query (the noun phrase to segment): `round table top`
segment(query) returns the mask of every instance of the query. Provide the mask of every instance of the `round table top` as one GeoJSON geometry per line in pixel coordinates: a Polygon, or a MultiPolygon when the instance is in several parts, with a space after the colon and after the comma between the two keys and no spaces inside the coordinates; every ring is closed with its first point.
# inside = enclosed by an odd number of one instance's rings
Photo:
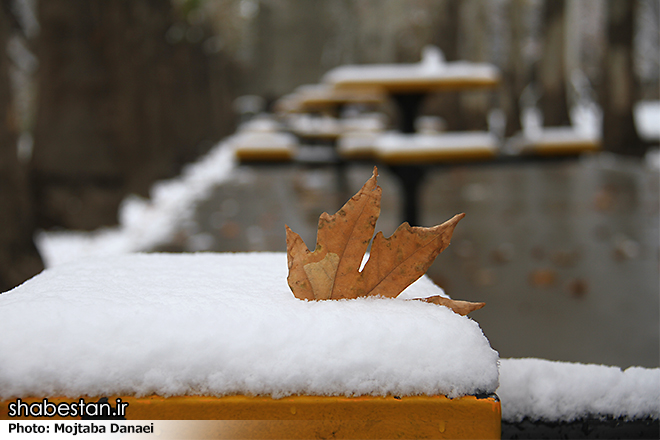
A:
{"type": "Polygon", "coordinates": [[[323,82],[330,84],[339,89],[362,87],[376,87],[389,93],[405,93],[461,90],[496,87],[500,81],[500,73],[496,67],[487,63],[476,63],[461,61],[445,63],[388,64],[360,65],[351,65],[341,66],[331,70],[323,78],[323,82]]]}
{"type": "Polygon", "coordinates": [[[385,101],[386,97],[381,89],[373,87],[357,87],[350,90],[340,89],[328,84],[316,84],[312,85],[306,85],[298,87],[292,94],[286,96],[282,103],[284,108],[290,112],[295,111],[305,112],[317,110],[331,109],[346,104],[358,104],[377,105],[381,104],[385,101]]]}

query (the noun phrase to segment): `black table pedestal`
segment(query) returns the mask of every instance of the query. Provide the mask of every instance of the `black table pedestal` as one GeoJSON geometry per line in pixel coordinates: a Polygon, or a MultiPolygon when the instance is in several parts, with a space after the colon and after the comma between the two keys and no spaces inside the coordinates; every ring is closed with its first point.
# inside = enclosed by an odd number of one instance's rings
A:
{"type": "MultiPolygon", "coordinates": [[[[424,168],[420,166],[410,165],[393,165],[388,168],[396,175],[400,182],[403,190],[403,221],[408,222],[412,226],[419,226],[419,205],[418,201],[419,193],[419,189],[424,178],[425,172],[424,168]]],[[[426,95],[425,93],[399,93],[391,95],[398,109],[399,121],[399,130],[405,134],[411,134],[415,133],[415,122],[418,116],[421,106],[426,95]]]]}

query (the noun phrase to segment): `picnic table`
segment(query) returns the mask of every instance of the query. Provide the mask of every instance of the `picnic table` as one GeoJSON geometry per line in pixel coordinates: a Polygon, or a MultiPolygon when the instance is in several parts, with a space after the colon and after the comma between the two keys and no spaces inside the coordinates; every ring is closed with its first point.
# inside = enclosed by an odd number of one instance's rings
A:
{"type": "Polygon", "coordinates": [[[482,133],[476,137],[470,135],[450,138],[441,136],[427,137],[421,140],[414,136],[415,126],[423,101],[431,92],[454,91],[494,88],[500,83],[500,75],[498,69],[491,64],[460,61],[454,62],[445,62],[442,52],[434,46],[428,46],[424,49],[421,63],[405,64],[387,64],[340,66],[328,72],[323,78],[323,82],[332,85],[339,90],[348,90],[364,88],[374,88],[384,91],[394,102],[399,113],[398,128],[399,132],[407,136],[399,136],[394,144],[391,141],[385,149],[389,152],[379,157],[399,179],[404,191],[404,220],[415,226],[419,225],[418,191],[424,177],[425,167],[419,166],[434,161],[488,159],[494,157],[496,143],[492,136],[482,133]],[[421,142],[426,146],[420,150],[413,147],[421,142]],[[465,138],[469,138],[472,142],[464,143],[465,138]]]}
{"type": "MultiPolygon", "coordinates": [[[[403,192],[403,204],[402,219],[415,227],[419,225],[419,200],[420,188],[429,169],[467,165],[507,164],[534,161],[552,162],[577,157],[584,152],[594,152],[600,149],[599,135],[586,135],[571,127],[543,129],[537,132],[525,132],[506,141],[489,131],[417,133],[415,127],[423,101],[430,94],[435,92],[492,89],[498,86],[501,78],[498,69],[491,64],[460,61],[446,62],[440,50],[431,46],[424,49],[420,63],[396,64],[349,65],[335,68],[324,75],[320,85],[299,87],[296,92],[282,99],[279,107],[289,112],[323,112],[326,119],[330,113],[339,114],[339,110],[347,103],[365,102],[375,104],[387,96],[395,103],[399,116],[396,131],[369,130],[346,132],[339,123],[331,127],[330,121],[310,119],[308,125],[314,130],[289,129],[301,139],[318,144],[318,138],[333,146],[322,154],[319,148],[310,149],[300,144],[291,161],[301,164],[324,164],[336,166],[340,171],[347,161],[360,161],[377,162],[388,167],[400,182],[403,192]]],[[[260,157],[252,157],[254,164],[260,157]]]]}
{"type": "Polygon", "coordinates": [[[429,46],[424,49],[421,63],[399,64],[348,65],[330,70],[322,79],[323,83],[329,84],[341,91],[359,90],[364,88],[380,90],[392,98],[399,112],[399,130],[403,133],[414,133],[416,120],[423,100],[429,93],[444,91],[454,91],[493,88],[499,85],[500,77],[498,69],[491,64],[460,61],[454,62],[445,62],[441,51],[437,47],[429,46]]]}
{"type": "Polygon", "coordinates": [[[338,118],[346,105],[359,105],[371,107],[382,105],[386,100],[386,95],[379,89],[371,87],[360,87],[348,90],[340,89],[328,84],[306,84],[298,87],[291,93],[282,97],[276,102],[275,109],[280,114],[303,113],[318,113],[338,118]]]}

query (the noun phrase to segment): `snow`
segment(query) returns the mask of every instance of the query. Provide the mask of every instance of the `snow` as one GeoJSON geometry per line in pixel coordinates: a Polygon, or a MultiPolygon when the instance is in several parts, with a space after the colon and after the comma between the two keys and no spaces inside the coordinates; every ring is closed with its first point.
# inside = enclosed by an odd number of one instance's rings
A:
{"type": "Polygon", "coordinates": [[[651,141],[660,141],[660,101],[641,101],[636,104],[634,110],[634,116],[637,128],[641,137],[646,140],[651,141]]]}
{"type": "Polygon", "coordinates": [[[500,385],[497,393],[501,400],[503,421],[517,422],[523,419],[569,422],[587,416],[610,416],[616,418],[622,417],[631,419],[651,417],[655,419],[660,418],[660,368],[652,368],[631,367],[624,370],[610,366],[550,361],[541,359],[529,358],[525,359],[500,359],[500,385]]]}
{"type": "Polygon", "coordinates": [[[249,133],[277,133],[283,131],[283,126],[271,116],[267,114],[260,114],[241,124],[237,130],[238,134],[249,133]]]}
{"type": "Polygon", "coordinates": [[[330,108],[339,104],[356,103],[382,103],[385,98],[383,94],[377,90],[368,88],[347,91],[336,88],[328,84],[310,84],[299,86],[294,92],[303,107],[309,110],[321,107],[326,107],[330,108]]]}
{"type": "Polygon", "coordinates": [[[303,137],[324,137],[337,138],[342,132],[342,128],[340,120],[334,117],[327,115],[316,115],[303,113],[301,114],[292,114],[287,119],[287,124],[291,131],[297,135],[303,137]]]}
{"type": "Polygon", "coordinates": [[[348,159],[355,158],[371,158],[374,154],[374,147],[379,136],[379,133],[374,131],[355,131],[343,134],[338,140],[337,145],[337,152],[343,157],[348,159]]]}
{"type": "Polygon", "coordinates": [[[488,132],[449,132],[433,134],[404,134],[396,132],[388,132],[376,138],[374,148],[377,156],[384,161],[411,159],[442,160],[448,158],[460,159],[474,157],[494,157],[498,151],[498,143],[496,137],[488,132]]]}
{"type": "MultiPolygon", "coordinates": [[[[380,298],[333,301],[305,301],[294,298],[286,282],[287,265],[285,253],[136,254],[90,258],[48,269],[0,297],[0,399],[24,396],[137,395],[220,395],[235,394],[284,396],[294,394],[327,395],[391,395],[444,394],[451,397],[494,391],[498,385],[498,354],[490,346],[477,323],[442,306],[416,301],[380,298]]],[[[421,279],[404,292],[406,297],[426,296],[444,293],[428,279],[421,279]]]]}
{"type": "MultiPolygon", "coordinates": [[[[4,336],[0,342],[0,398],[29,395],[134,393],[185,394],[269,393],[386,394],[446,393],[454,396],[497,388],[497,356],[475,322],[435,305],[397,300],[377,299],[313,303],[293,299],[286,283],[286,263],[283,254],[251,254],[123,255],[150,249],[167,241],[190,220],[195,204],[206,196],[213,187],[233,177],[235,151],[231,139],[217,145],[198,162],[187,167],[179,178],[155,184],[149,201],[131,195],[121,206],[119,227],[102,229],[91,233],[74,232],[40,233],[37,243],[49,269],[10,292],[0,295],[0,330],[4,336]],[[251,274],[257,266],[261,276],[251,274]]],[[[588,415],[639,418],[660,416],[660,369],[626,368],[531,359],[501,359],[497,392],[502,402],[503,419],[515,422],[523,418],[568,421],[588,415]]],[[[640,127],[658,132],[657,103],[637,107],[636,117],[640,127]]],[[[419,297],[444,293],[424,276],[399,297],[419,297]]],[[[239,130],[266,133],[282,129],[272,121],[256,119],[239,130]]],[[[577,134],[593,133],[593,115],[585,111],[575,116],[577,134]]],[[[649,154],[649,166],[658,167],[660,154],[655,150],[649,154]]],[[[437,71],[443,60],[427,61],[437,71]]]]}
{"type": "Polygon", "coordinates": [[[51,268],[0,297],[0,354],[0,399],[32,396],[131,395],[271,395],[276,398],[294,394],[327,395],[394,395],[445,394],[451,397],[495,391],[501,399],[503,420],[515,423],[521,420],[570,421],[584,417],[660,418],[660,369],[633,367],[623,370],[616,367],[532,359],[500,359],[498,388],[498,354],[492,349],[477,323],[434,304],[402,300],[439,294],[446,296],[428,277],[421,278],[395,299],[375,298],[320,302],[295,300],[286,283],[286,255],[282,253],[199,253],[195,254],[136,254],[91,258],[51,268]]]}
{"type": "Polygon", "coordinates": [[[445,394],[451,397],[495,391],[501,399],[503,420],[515,423],[521,420],[570,421],[585,417],[660,418],[660,369],[633,367],[623,370],[610,366],[549,361],[541,359],[500,359],[498,388],[498,357],[476,322],[433,304],[402,299],[446,294],[424,276],[395,299],[377,298],[320,302],[295,300],[286,283],[286,255],[282,253],[199,253],[195,254],[136,254],[90,258],[48,269],[9,292],[0,295],[0,347],[0,399],[32,396],[131,395],[271,395],[276,398],[294,394],[327,395],[392,395],[445,394]]]}
{"type": "MultiPolygon", "coordinates": [[[[601,141],[602,125],[602,109],[594,102],[585,99],[571,108],[571,116],[572,126],[564,127],[542,127],[542,116],[539,109],[535,107],[524,108],[522,112],[523,132],[510,140],[514,144],[574,144],[579,143],[599,145],[601,141]]],[[[650,142],[657,142],[660,138],[660,101],[640,101],[634,107],[633,114],[637,129],[641,138],[650,142]]]]}
{"type": "Polygon", "coordinates": [[[599,131],[594,131],[591,122],[583,123],[588,117],[584,116],[581,125],[556,127],[541,127],[535,110],[528,110],[527,115],[527,121],[523,131],[518,133],[507,140],[503,148],[508,154],[515,155],[526,153],[537,153],[553,155],[558,154],[575,154],[600,151],[601,146],[601,137],[599,131]]]}
{"type": "Polygon", "coordinates": [[[234,145],[234,150],[238,157],[244,155],[257,154],[262,153],[267,156],[270,153],[279,153],[285,156],[293,157],[297,151],[298,141],[296,137],[292,134],[283,132],[250,131],[240,132],[230,138],[230,142],[234,145]]]}
{"type": "Polygon", "coordinates": [[[231,144],[237,157],[267,158],[271,156],[291,159],[297,151],[298,143],[297,139],[293,134],[285,132],[283,126],[268,115],[261,115],[241,125],[236,134],[230,137],[227,142],[231,144]]]}
{"type": "Polygon", "coordinates": [[[150,250],[157,246],[168,242],[185,223],[191,219],[197,202],[204,199],[215,186],[229,179],[235,166],[235,154],[232,146],[228,141],[217,145],[198,161],[185,167],[181,175],[176,178],[156,183],[152,188],[150,201],[133,195],[128,197],[123,201],[119,211],[119,227],[104,228],[91,232],[72,231],[56,232],[41,232],[36,237],[36,244],[47,268],[75,260],[94,256],[113,255],[150,250]]]}
{"type": "Polygon", "coordinates": [[[423,50],[422,59],[419,63],[403,64],[405,63],[390,64],[347,65],[336,67],[324,75],[322,79],[322,83],[339,85],[343,83],[371,85],[371,86],[382,83],[393,83],[418,80],[431,80],[436,81],[459,82],[470,80],[487,83],[497,83],[500,77],[498,69],[493,65],[486,63],[478,63],[463,61],[445,62],[442,53],[438,49],[431,46],[423,50]]]}
{"type": "Polygon", "coordinates": [[[341,121],[343,132],[348,133],[360,132],[375,133],[385,130],[387,123],[387,117],[381,113],[373,112],[371,113],[360,113],[355,115],[344,117],[341,121]]]}
{"type": "Polygon", "coordinates": [[[378,132],[357,132],[347,133],[338,140],[338,151],[343,157],[356,158],[375,156],[387,163],[405,161],[437,161],[476,158],[487,158],[495,156],[498,151],[498,145],[496,137],[492,134],[487,132],[455,132],[406,134],[391,131],[382,133],[378,132]]]}

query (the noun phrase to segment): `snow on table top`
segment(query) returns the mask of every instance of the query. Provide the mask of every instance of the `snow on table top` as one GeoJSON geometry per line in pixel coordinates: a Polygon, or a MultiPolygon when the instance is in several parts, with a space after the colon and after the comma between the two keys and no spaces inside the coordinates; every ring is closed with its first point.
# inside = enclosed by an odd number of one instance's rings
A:
{"type": "Polygon", "coordinates": [[[597,144],[600,143],[600,135],[595,133],[589,133],[570,126],[568,127],[547,127],[536,130],[529,130],[525,135],[529,143],[540,144],[551,144],[574,143],[585,142],[597,144]]]}
{"type": "Polygon", "coordinates": [[[324,76],[323,81],[330,84],[341,84],[345,82],[356,83],[366,83],[382,81],[397,81],[434,79],[447,81],[464,79],[469,80],[497,81],[499,77],[497,69],[489,64],[457,61],[432,68],[422,64],[385,64],[363,65],[349,65],[337,67],[324,76]]]}
{"type": "Polygon", "coordinates": [[[435,82],[472,81],[490,83],[496,83],[499,79],[499,70],[494,65],[487,63],[477,63],[465,61],[445,62],[443,53],[437,48],[432,46],[428,46],[423,49],[422,60],[418,63],[349,65],[339,66],[326,73],[322,79],[322,83],[339,85],[348,83],[353,84],[379,85],[394,84],[409,81],[431,81],[435,82]]]}
{"type": "Polygon", "coordinates": [[[623,371],[617,367],[600,365],[557,362],[540,359],[500,359],[500,386],[497,393],[502,403],[502,419],[511,422],[517,422],[523,419],[555,421],[570,421],[589,416],[605,416],[633,418],[660,417],[660,368],[652,368],[631,367],[623,371]]]}
{"type": "MultiPolygon", "coordinates": [[[[397,299],[374,298],[334,301],[304,301],[294,298],[286,282],[287,266],[285,253],[261,253],[205,254],[134,254],[93,259],[62,265],[45,271],[0,297],[0,399],[23,396],[136,394],[185,395],[263,394],[278,397],[293,394],[328,395],[389,395],[444,394],[452,397],[496,390],[498,383],[498,355],[490,346],[476,322],[435,304],[397,299]]],[[[402,294],[407,297],[445,294],[427,278],[421,278],[402,294]]]]}
{"type": "Polygon", "coordinates": [[[467,151],[476,149],[492,151],[494,155],[497,150],[497,140],[495,136],[488,132],[454,132],[427,134],[407,134],[396,132],[388,132],[378,137],[376,143],[376,147],[381,153],[385,154],[391,152],[406,152],[419,151],[423,152],[444,150],[467,151]]]}
{"type": "Polygon", "coordinates": [[[230,141],[237,150],[295,150],[298,144],[297,138],[293,134],[282,132],[243,132],[233,136],[230,141]]]}

